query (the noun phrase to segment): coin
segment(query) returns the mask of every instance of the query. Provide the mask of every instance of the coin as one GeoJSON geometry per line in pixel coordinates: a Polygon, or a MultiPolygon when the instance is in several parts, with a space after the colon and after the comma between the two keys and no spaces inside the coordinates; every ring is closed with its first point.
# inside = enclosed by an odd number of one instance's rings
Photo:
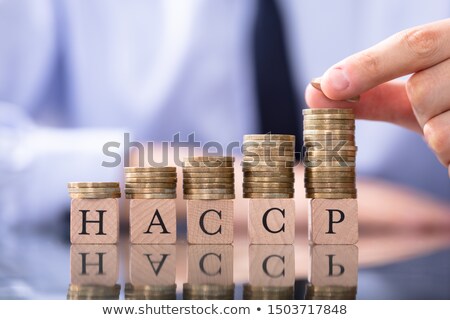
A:
{"type": "Polygon", "coordinates": [[[161,172],[176,172],[176,167],[124,167],[124,171],[127,173],[138,173],[161,172]]]}
{"type": "Polygon", "coordinates": [[[244,135],[244,141],[264,140],[269,140],[288,141],[292,142],[295,141],[295,135],[275,134],[259,134],[255,135],[244,135]]]}
{"type": "Polygon", "coordinates": [[[307,131],[316,130],[334,131],[337,130],[350,130],[354,132],[355,128],[355,125],[325,125],[321,124],[309,125],[311,124],[305,125],[304,123],[303,129],[307,131]]]}
{"type": "Polygon", "coordinates": [[[125,188],[176,188],[176,183],[125,183],[125,188]]]}
{"type": "Polygon", "coordinates": [[[224,178],[218,177],[214,177],[212,178],[184,178],[183,181],[184,184],[206,183],[234,183],[234,178],[230,178],[222,177],[224,178]]]}
{"type": "Polygon", "coordinates": [[[293,198],[294,194],[292,193],[244,193],[243,196],[245,198],[257,198],[261,199],[287,198],[293,198]]]}
{"type": "Polygon", "coordinates": [[[341,172],[337,171],[319,172],[315,171],[305,171],[304,177],[325,177],[323,178],[330,177],[355,177],[356,173],[351,171],[345,171],[341,172]]]}
{"type": "Polygon", "coordinates": [[[270,172],[274,174],[275,175],[281,173],[292,173],[293,171],[293,167],[273,166],[244,166],[243,165],[242,170],[244,173],[249,172],[270,172]]]}
{"type": "Polygon", "coordinates": [[[313,168],[308,168],[307,167],[306,172],[318,172],[316,173],[323,172],[355,172],[355,168],[353,167],[340,167],[342,168],[336,167],[311,167],[313,168]]]}
{"type": "Polygon", "coordinates": [[[115,188],[119,188],[119,186],[120,186],[118,182],[72,182],[68,183],[68,188],[115,188]]]}
{"type": "Polygon", "coordinates": [[[247,187],[243,189],[244,193],[271,193],[273,192],[278,193],[282,193],[289,194],[294,193],[295,189],[293,188],[278,188],[280,187],[272,188],[261,188],[247,187]]]}
{"type": "Polygon", "coordinates": [[[127,199],[175,199],[176,197],[176,193],[168,194],[150,194],[142,193],[144,194],[133,193],[129,193],[125,195],[127,199]]]}
{"type": "Polygon", "coordinates": [[[190,189],[192,188],[186,189],[186,188],[183,190],[184,194],[229,194],[234,193],[234,186],[233,186],[229,188],[213,189],[190,189]]]}
{"type": "Polygon", "coordinates": [[[234,188],[234,184],[227,184],[207,183],[184,183],[183,186],[184,189],[223,189],[234,188]]]}
{"type": "Polygon", "coordinates": [[[344,119],[350,120],[354,120],[355,118],[354,114],[316,114],[312,115],[304,115],[303,118],[305,120],[346,120],[344,119]]]}
{"type": "Polygon", "coordinates": [[[293,168],[296,162],[292,161],[283,161],[279,162],[275,161],[271,161],[269,162],[257,162],[259,163],[242,162],[242,167],[245,168],[250,169],[255,168],[259,168],[263,169],[268,167],[271,168],[293,168]]]}
{"type": "Polygon", "coordinates": [[[146,172],[148,173],[142,172],[132,172],[128,173],[125,173],[125,177],[128,178],[144,178],[163,177],[177,177],[177,173],[175,172],[146,172]]]}
{"type": "Polygon", "coordinates": [[[177,179],[178,178],[170,177],[154,177],[150,178],[126,178],[126,182],[129,183],[176,183],[177,179]]]}
{"type": "Polygon", "coordinates": [[[289,178],[279,177],[273,176],[275,177],[249,177],[244,179],[244,182],[271,182],[275,183],[276,182],[280,182],[289,183],[294,182],[294,178],[289,178]]]}
{"type": "Polygon", "coordinates": [[[70,193],[70,197],[74,199],[98,199],[115,198],[119,198],[121,197],[121,193],[70,193]]]}
{"type": "Polygon", "coordinates": [[[128,194],[138,193],[143,194],[147,193],[152,194],[167,194],[176,193],[176,189],[174,188],[127,188],[126,190],[125,188],[125,193],[128,194]]]}
{"type": "Polygon", "coordinates": [[[212,167],[214,168],[206,167],[187,167],[183,168],[183,173],[232,173],[234,172],[234,168],[230,167],[212,167]]]}
{"type": "Polygon", "coordinates": [[[311,156],[354,156],[352,157],[356,156],[356,151],[343,150],[333,151],[330,150],[322,151],[309,150],[305,153],[311,156]]]}
{"type": "Polygon", "coordinates": [[[303,115],[325,114],[354,114],[353,109],[347,108],[316,108],[312,109],[303,109],[302,111],[303,115]]]}
{"type": "MultiPolygon", "coordinates": [[[[313,78],[310,83],[316,89],[320,91],[322,91],[321,86],[321,79],[319,78],[313,78]]],[[[360,96],[358,95],[345,100],[345,101],[350,102],[357,102],[360,100],[360,96]]],[[[313,109],[316,110],[318,109],[313,109]]],[[[347,109],[342,109],[345,110],[347,109]]],[[[303,111],[305,111],[304,109],[303,111]]]]}
{"type": "Polygon", "coordinates": [[[357,198],[357,196],[356,192],[354,193],[306,193],[306,198],[325,199],[353,199],[357,198]]]}
{"type": "Polygon", "coordinates": [[[307,191],[307,193],[349,193],[356,193],[356,189],[354,188],[309,188],[308,186],[307,191]]]}
{"type": "Polygon", "coordinates": [[[280,172],[275,173],[271,171],[268,172],[264,171],[246,171],[243,173],[244,177],[244,179],[248,177],[272,177],[275,175],[279,177],[292,178],[295,176],[294,172],[291,170],[292,171],[280,172]]]}
{"type": "Polygon", "coordinates": [[[334,182],[311,182],[305,184],[305,187],[309,189],[312,188],[355,188],[356,185],[355,182],[346,183],[334,182]]]}
{"type": "Polygon", "coordinates": [[[293,186],[293,183],[271,183],[263,182],[257,183],[251,182],[253,183],[244,182],[243,185],[244,188],[258,187],[263,188],[289,188],[293,186]]]}
{"type": "Polygon", "coordinates": [[[183,197],[183,199],[188,200],[218,200],[235,199],[235,194],[184,194],[183,197]]]}
{"type": "Polygon", "coordinates": [[[120,188],[116,187],[112,188],[91,188],[85,187],[87,188],[68,188],[68,192],[71,193],[120,193],[120,188]]]}
{"type": "Polygon", "coordinates": [[[265,155],[255,155],[253,156],[244,156],[242,160],[245,162],[269,161],[276,162],[283,162],[290,161],[290,162],[294,161],[294,156],[285,156],[265,155]]]}
{"type": "Polygon", "coordinates": [[[313,135],[326,135],[330,133],[334,135],[349,135],[353,136],[355,131],[353,130],[336,130],[324,129],[322,130],[304,130],[303,132],[304,136],[313,135]]]}
{"type": "Polygon", "coordinates": [[[216,173],[196,173],[187,172],[183,173],[183,177],[184,179],[187,178],[233,178],[234,176],[234,170],[233,172],[225,173],[220,173],[222,172],[216,173]]]}
{"type": "Polygon", "coordinates": [[[310,120],[306,118],[304,118],[303,123],[305,125],[319,125],[317,124],[324,125],[355,125],[355,119],[326,119],[314,120],[310,120]]]}
{"type": "Polygon", "coordinates": [[[233,167],[233,163],[231,162],[184,162],[183,164],[183,168],[231,168],[233,167]]]}
{"type": "Polygon", "coordinates": [[[325,177],[327,178],[319,177],[305,177],[304,180],[305,183],[316,183],[327,182],[332,183],[336,182],[343,183],[347,182],[348,183],[352,183],[355,181],[355,177],[325,177]]]}
{"type": "Polygon", "coordinates": [[[195,156],[193,157],[188,157],[184,158],[184,162],[202,162],[206,161],[213,162],[217,161],[226,162],[234,162],[235,160],[236,159],[232,156],[195,156]]]}

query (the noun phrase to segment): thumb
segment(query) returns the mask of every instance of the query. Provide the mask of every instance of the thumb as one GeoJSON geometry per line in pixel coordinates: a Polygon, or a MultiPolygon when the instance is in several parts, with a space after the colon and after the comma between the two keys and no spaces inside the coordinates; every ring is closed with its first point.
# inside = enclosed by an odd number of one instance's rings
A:
{"type": "Polygon", "coordinates": [[[356,118],[360,119],[382,121],[390,122],[418,132],[422,134],[422,130],[417,121],[414,114],[406,92],[405,83],[400,81],[391,81],[379,85],[367,91],[361,95],[361,99],[356,103],[332,100],[328,98],[320,91],[314,88],[310,85],[306,88],[305,97],[308,106],[312,108],[353,108],[356,118]]]}

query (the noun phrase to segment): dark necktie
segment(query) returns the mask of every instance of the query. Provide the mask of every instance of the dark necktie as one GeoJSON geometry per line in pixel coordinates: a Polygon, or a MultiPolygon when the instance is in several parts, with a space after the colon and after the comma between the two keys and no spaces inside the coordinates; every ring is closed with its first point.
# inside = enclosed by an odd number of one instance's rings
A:
{"type": "Polygon", "coordinates": [[[271,132],[275,134],[295,134],[297,137],[297,152],[301,146],[302,120],[299,102],[294,89],[287,57],[287,53],[284,36],[284,32],[280,14],[275,0],[257,0],[256,18],[254,27],[253,40],[253,55],[255,67],[255,78],[257,102],[259,107],[260,115],[260,128],[262,133],[266,133],[271,132]]]}

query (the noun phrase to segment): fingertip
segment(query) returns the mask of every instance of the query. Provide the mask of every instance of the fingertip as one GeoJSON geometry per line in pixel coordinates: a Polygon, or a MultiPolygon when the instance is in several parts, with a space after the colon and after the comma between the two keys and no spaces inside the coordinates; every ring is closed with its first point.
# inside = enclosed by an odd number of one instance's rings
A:
{"type": "Polygon", "coordinates": [[[347,71],[341,66],[333,66],[324,73],[321,80],[321,86],[322,90],[326,96],[332,100],[343,100],[347,99],[351,97],[348,92],[350,87],[350,79],[347,71]]]}

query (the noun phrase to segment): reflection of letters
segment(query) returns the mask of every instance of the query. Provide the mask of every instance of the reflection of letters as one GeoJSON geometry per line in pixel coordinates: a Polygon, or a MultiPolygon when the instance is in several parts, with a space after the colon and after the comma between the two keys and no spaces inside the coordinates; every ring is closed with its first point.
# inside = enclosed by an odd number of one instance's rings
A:
{"type": "Polygon", "coordinates": [[[341,264],[333,264],[333,257],[336,255],[332,254],[330,255],[328,255],[327,254],[329,267],[328,276],[341,276],[345,271],[345,269],[343,265],[341,264]],[[339,270],[340,271],[335,274],[333,271],[333,268],[338,268],[339,270]]]}
{"type": "Polygon", "coordinates": [[[157,261],[153,261],[151,258],[152,254],[144,254],[147,258],[156,276],[158,276],[158,275],[162,268],[165,262],[165,261],[170,254],[161,254],[162,257],[161,260],[157,261]],[[156,269],[155,267],[156,264],[156,269]]]}
{"type": "Polygon", "coordinates": [[[222,213],[223,212],[212,209],[211,209],[202,213],[202,214],[199,221],[201,230],[206,234],[210,235],[221,234],[222,232],[222,226],[220,225],[218,229],[214,232],[210,232],[207,230],[206,229],[204,224],[204,220],[207,214],[211,212],[212,213],[216,213],[220,220],[221,218],[222,213]]]}
{"type": "Polygon", "coordinates": [[[266,230],[271,233],[275,233],[284,232],[285,230],[285,224],[283,223],[280,229],[276,230],[273,230],[269,228],[267,221],[269,213],[273,212],[271,211],[276,211],[280,212],[283,218],[285,217],[285,210],[283,209],[284,210],[277,208],[271,208],[264,213],[263,218],[263,225],[266,230]]]}
{"type": "Polygon", "coordinates": [[[268,276],[272,278],[277,278],[286,276],[285,275],[285,267],[284,269],[285,262],[285,258],[284,256],[276,255],[270,255],[263,260],[262,266],[264,273],[268,276]],[[272,258],[276,258],[283,262],[283,268],[281,272],[277,274],[272,274],[274,273],[269,272],[268,267],[268,263],[270,259],[274,259],[272,258]]]}
{"type": "Polygon", "coordinates": [[[154,214],[146,232],[143,233],[146,234],[152,234],[152,231],[150,230],[152,226],[160,226],[162,230],[161,234],[170,234],[167,229],[160,214],[158,209],[156,209],[155,214],[154,214]],[[155,222],[155,220],[156,219],[159,221],[155,222]]]}
{"type": "Polygon", "coordinates": [[[343,222],[345,218],[345,215],[343,211],[336,209],[325,209],[328,211],[329,217],[329,226],[327,234],[335,234],[335,232],[333,230],[333,224],[335,224],[343,222]],[[338,220],[337,221],[333,220],[333,214],[334,212],[338,212],[339,214],[340,215],[338,220]]]}
{"type": "Polygon", "coordinates": [[[96,253],[97,257],[98,255],[98,263],[87,263],[86,259],[89,254],[90,253],[78,253],[81,255],[82,261],[82,268],[81,275],[88,275],[86,266],[98,266],[98,270],[97,274],[103,274],[103,256],[107,253],[103,252],[96,253]]]}
{"type": "Polygon", "coordinates": [[[203,255],[200,260],[199,263],[199,267],[202,272],[203,273],[209,276],[215,276],[221,274],[222,270],[221,266],[222,256],[221,254],[211,253],[206,253],[208,254],[203,255]],[[216,257],[219,261],[219,268],[215,271],[208,270],[208,272],[205,268],[205,260],[210,256],[216,257]]]}
{"type": "Polygon", "coordinates": [[[82,231],[78,234],[83,235],[89,235],[89,233],[87,233],[86,228],[87,223],[98,223],[99,227],[99,232],[95,234],[97,235],[106,235],[103,231],[103,214],[107,211],[105,210],[96,210],[96,211],[99,215],[99,220],[87,220],[87,213],[91,211],[89,210],[79,210],[82,214],[82,231]]]}

